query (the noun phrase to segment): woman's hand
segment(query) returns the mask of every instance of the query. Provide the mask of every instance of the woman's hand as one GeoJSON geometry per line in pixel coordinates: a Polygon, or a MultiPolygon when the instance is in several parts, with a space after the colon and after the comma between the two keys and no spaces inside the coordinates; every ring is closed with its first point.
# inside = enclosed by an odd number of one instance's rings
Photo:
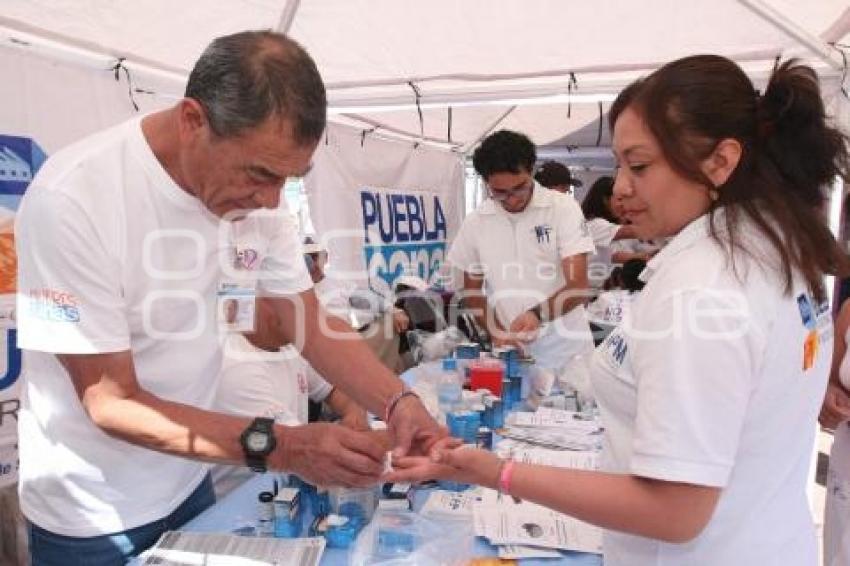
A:
{"type": "Polygon", "coordinates": [[[417,483],[435,479],[452,481],[463,483],[481,485],[497,489],[502,460],[490,452],[466,446],[458,446],[458,439],[446,439],[441,446],[435,447],[430,456],[412,456],[393,460],[393,470],[382,479],[388,482],[410,482],[417,483]]]}
{"type": "Polygon", "coordinates": [[[835,383],[829,383],[827,389],[821,411],[819,417],[819,422],[824,428],[834,430],[842,421],[850,419],[850,396],[847,391],[835,383]]]}

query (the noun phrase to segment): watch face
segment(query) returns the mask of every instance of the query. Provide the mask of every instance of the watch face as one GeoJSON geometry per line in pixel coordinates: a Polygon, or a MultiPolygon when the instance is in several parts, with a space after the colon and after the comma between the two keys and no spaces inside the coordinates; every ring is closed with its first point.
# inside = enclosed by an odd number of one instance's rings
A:
{"type": "Polygon", "coordinates": [[[249,450],[256,452],[263,452],[268,446],[268,435],[265,433],[256,431],[252,431],[246,438],[246,444],[249,450]]]}

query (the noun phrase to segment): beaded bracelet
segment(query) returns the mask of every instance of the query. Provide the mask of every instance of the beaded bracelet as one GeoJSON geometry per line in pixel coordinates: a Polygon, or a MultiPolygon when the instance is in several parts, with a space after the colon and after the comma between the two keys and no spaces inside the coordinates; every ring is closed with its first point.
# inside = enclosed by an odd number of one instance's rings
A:
{"type": "Polygon", "coordinates": [[[388,424],[393,413],[397,405],[404,397],[409,396],[419,398],[417,394],[413,391],[405,388],[398,393],[393,396],[387,403],[385,413],[385,417],[384,422],[388,424]]]}

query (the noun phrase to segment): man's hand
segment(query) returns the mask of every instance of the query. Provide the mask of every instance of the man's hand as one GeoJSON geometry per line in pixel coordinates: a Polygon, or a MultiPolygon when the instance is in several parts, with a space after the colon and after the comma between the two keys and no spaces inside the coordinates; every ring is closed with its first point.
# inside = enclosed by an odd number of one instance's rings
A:
{"type": "Polygon", "coordinates": [[[359,407],[354,406],[340,417],[339,423],[343,426],[356,431],[369,431],[370,429],[367,412],[359,407]]]}
{"type": "Polygon", "coordinates": [[[416,396],[405,396],[398,401],[387,424],[389,433],[394,445],[393,458],[400,457],[410,454],[426,455],[437,441],[448,436],[447,429],[437,424],[416,396]]]}
{"type": "Polygon", "coordinates": [[[399,308],[393,308],[392,316],[393,322],[393,327],[396,333],[396,334],[400,334],[408,330],[410,324],[410,320],[405,311],[399,308]]]}
{"type": "Polygon", "coordinates": [[[353,430],[362,431],[366,431],[370,430],[368,415],[365,409],[356,404],[353,400],[338,388],[334,388],[325,400],[333,412],[339,416],[340,424],[353,430]]]}
{"type": "Polygon", "coordinates": [[[819,422],[824,428],[834,430],[842,421],[850,419],[850,396],[847,391],[836,383],[829,383],[827,389],[819,417],[819,422]]]}
{"type": "Polygon", "coordinates": [[[334,424],[315,423],[297,427],[277,427],[280,446],[272,455],[269,462],[271,467],[291,472],[318,486],[330,486],[363,487],[375,484],[383,470],[385,447],[369,433],[359,432],[334,424]]]}
{"type": "Polygon", "coordinates": [[[522,349],[523,345],[514,335],[505,331],[495,331],[490,336],[493,347],[499,348],[507,346],[513,346],[522,349]]]}
{"type": "Polygon", "coordinates": [[[529,310],[524,312],[515,318],[510,325],[509,331],[520,343],[530,343],[536,338],[541,325],[541,321],[536,314],[529,310]]]}

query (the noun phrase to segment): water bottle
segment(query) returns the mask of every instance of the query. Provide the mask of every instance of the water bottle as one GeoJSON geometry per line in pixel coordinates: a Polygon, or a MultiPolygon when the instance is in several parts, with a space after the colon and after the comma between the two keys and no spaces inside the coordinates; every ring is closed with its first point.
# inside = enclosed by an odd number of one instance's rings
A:
{"type": "Polygon", "coordinates": [[[439,376],[437,390],[439,407],[442,413],[447,415],[462,403],[462,390],[461,379],[457,369],[457,364],[455,358],[444,358],[442,361],[442,370],[439,376]]]}

